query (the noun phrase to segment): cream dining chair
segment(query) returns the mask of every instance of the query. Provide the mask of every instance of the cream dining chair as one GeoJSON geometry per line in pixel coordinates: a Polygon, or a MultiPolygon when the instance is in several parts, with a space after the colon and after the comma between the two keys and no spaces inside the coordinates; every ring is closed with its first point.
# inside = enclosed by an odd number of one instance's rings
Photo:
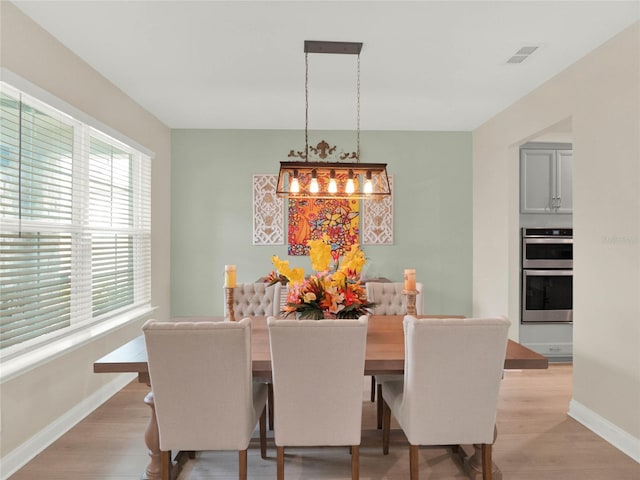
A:
{"type": "MultiPolygon", "coordinates": [[[[234,289],[234,314],[235,318],[251,317],[258,316],[277,316],[280,310],[280,284],[269,285],[267,282],[257,282],[255,283],[238,283],[234,289]]],[[[273,393],[271,384],[268,379],[264,379],[264,383],[268,385],[268,417],[269,429],[273,430],[273,393]]],[[[225,316],[229,316],[225,296],[224,302],[225,316]]]]}
{"type": "Polygon", "coordinates": [[[274,435],[277,452],[277,480],[284,480],[284,448],[303,446],[351,446],[351,479],[359,479],[359,447],[361,439],[362,399],[361,385],[364,368],[368,316],[352,320],[292,320],[268,318],[272,365],[275,415],[274,435]],[[322,385],[322,391],[318,394],[318,385],[322,385]]]}
{"type": "MultiPolygon", "coordinates": [[[[407,315],[407,297],[402,293],[404,289],[404,283],[400,282],[367,282],[365,285],[367,295],[367,299],[375,304],[372,310],[372,315],[407,315]]],[[[417,281],[416,286],[417,293],[416,298],[416,315],[422,315],[424,307],[423,303],[423,284],[417,281]]],[[[376,376],[371,376],[371,389],[370,398],[373,403],[376,398],[376,376]]],[[[381,428],[382,412],[382,404],[378,401],[378,428],[381,428]]]]}
{"type": "Polygon", "coordinates": [[[405,362],[403,380],[382,380],[383,418],[383,453],[388,455],[390,422],[391,413],[395,417],[410,443],[410,480],[418,480],[418,446],[423,445],[443,445],[482,444],[482,457],[483,479],[488,480],[492,478],[491,450],[493,441],[498,397],[503,371],[510,321],[505,318],[473,318],[419,319],[407,315],[404,320],[405,346],[405,362]]]}
{"type": "MultiPolygon", "coordinates": [[[[280,292],[276,290],[276,285],[269,285],[263,281],[256,283],[238,283],[234,289],[234,313],[236,318],[241,318],[249,316],[266,316],[277,315],[279,307],[279,300],[274,296],[280,292]]],[[[225,314],[228,315],[226,300],[226,296],[224,302],[225,310],[225,314]]]]}
{"type": "MultiPolygon", "coordinates": [[[[375,315],[407,315],[406,295],[402,294],[405,285],[401,282],[367,282],[365,286],[368,300],[374,302],[375,306],[371,312],[375,315]]],[[[423,315],[423,284],[418,282],[416,286],[417,293],[416,298],[416,315],[423,315]]]]}
{"type": "Polygon", "coordinates": [[[247,478],[247,448],[259,420],[261,455],[266,459],[266,411],[267,385],[252,381],[251,344],[251,319],[245,318],[238,322],[191,322],[187,321],[167,322],[147,321],[143,327],[148,357],[149,371],[158,425],[161,454],[162,480],[169,480],[171,476],[171,450],[197,451],[210,450],[237,450],[239,454],[239,480],[247,478]]]}

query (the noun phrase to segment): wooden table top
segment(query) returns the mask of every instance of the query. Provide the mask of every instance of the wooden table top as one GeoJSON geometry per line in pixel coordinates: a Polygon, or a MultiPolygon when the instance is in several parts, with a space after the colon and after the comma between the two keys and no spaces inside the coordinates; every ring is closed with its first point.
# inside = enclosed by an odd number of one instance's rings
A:
{"type": "MultiPolygon", "coordinates": [[[[403,316],[371,316],[369,320],[365,364],[365,375],[402,374],[404,367],[404,347],[403,316]]],[[[148,372],[146,348],[143,334],[94,362],[94,373],[108,373],[131,372],[138,373],[140,382],[148,382],[148,372]]],[[[254,376],[262,378],[271,378],[271,365],[268,333],[265,317],[253,317],[252,322],[252,359],[254,376]]],[[[548,367],[547,358],[514,341],[508,340],[504,369],[544,369],[548,367]]]]}

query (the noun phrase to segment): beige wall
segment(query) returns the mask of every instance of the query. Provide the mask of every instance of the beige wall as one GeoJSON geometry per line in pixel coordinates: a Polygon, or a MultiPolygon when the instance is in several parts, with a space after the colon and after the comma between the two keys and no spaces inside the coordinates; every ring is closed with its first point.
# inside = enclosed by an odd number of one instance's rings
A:
{"type": "MultiPolygon", "coordinates": [[[[0,4],[0,65],[151,150],[155,155],[152,164],[152,275],[152,304],[158,307],[155,313],[156,318],[168,318],[170,291],[170,130],[73,54],[9,3],[2,0],[0,4]]],[[[1,384],[2,404],[2,458],[94,393],[112,379],[112,375],[92,374],[92,362],[140,333],[139,322],[120,329],[30,372],[1,384]]]]}
{"type": "Polygon", "coordinates": [[[636,23],[480,127],[473,133],[474,199],[473,306],[475,314],[507,314],[515,320],[511,335],[518,337],[518,207],[518,145],[562,121],[571,120],[574,152],[574,398],[571,406],[579,405],[619,440],[636,459],[640,457],[640,201],[640,25],[636,23]]]}

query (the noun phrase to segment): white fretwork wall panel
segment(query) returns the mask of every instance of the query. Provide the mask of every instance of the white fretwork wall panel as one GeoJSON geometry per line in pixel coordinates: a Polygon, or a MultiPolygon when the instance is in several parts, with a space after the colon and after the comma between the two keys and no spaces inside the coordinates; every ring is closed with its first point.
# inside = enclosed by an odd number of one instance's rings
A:
{"type": "Polygon", "coordinates": [[[375,245],[389,245],[393,244],[393,176],[389,174],[389,181],[391,189],[391,196],[378,199],[367,199],[363,200],[362,209],[362,244],[375,245]]]}
{"type": "Polygon", "coordinates": [[[283,199],[277,197],[276,193],[277,175],[268,174],[253,175],[253,245],[283,245],[285,240],[284,219],[284,203],[283,199]]]}

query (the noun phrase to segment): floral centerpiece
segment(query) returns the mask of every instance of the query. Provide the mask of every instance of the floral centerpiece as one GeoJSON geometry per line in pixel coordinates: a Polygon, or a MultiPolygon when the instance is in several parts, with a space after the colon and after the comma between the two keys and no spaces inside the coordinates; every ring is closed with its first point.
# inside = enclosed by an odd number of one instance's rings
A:
{"type": "Polygon", "coordinates": [[[308,240],[312,268],[316,271],[306,279],[302,268],[289,268],[289,262],[281,260],[276,256],[271,257],[276,270],[266,278],[271,285],[278,282],[290,285],[286,305],[281,313],[285,316],[295,313],[300,319],[345,318],[357,318],[362,315],[370,314],[370,309],[375,305],[367,301],[365,291],[360,282],[361,270],[366,261],[364,254],[356,243],[344,256],[340,263],[338,255],[332,255],[331,246],[321,240],[308,240]]]}

